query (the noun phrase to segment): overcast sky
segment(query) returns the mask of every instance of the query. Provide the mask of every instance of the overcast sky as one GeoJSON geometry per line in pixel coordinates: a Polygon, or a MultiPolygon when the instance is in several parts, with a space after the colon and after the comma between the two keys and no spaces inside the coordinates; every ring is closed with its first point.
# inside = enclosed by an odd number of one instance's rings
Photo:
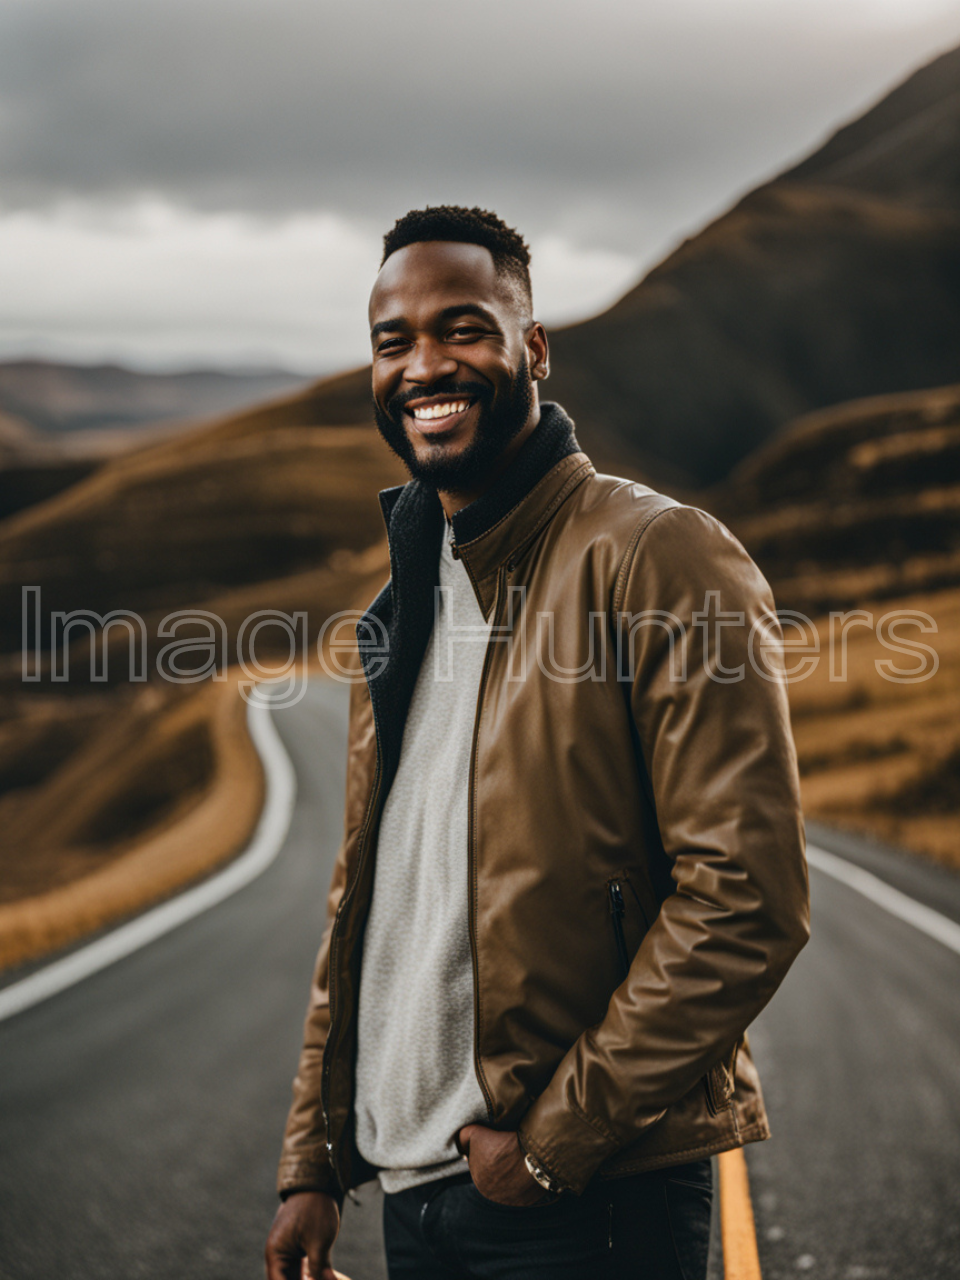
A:
{"type": "Polygon", "coordinates": [[[607,305],[675,244],[752,186],[794,161],[916,67],[960,40],[960,0],[505,0],[473,5],[404,0],[0,0],[0,357],[42,354],[82,361],[117,357],[147,368],[275,362],[312,373],[366,360],[365,302],[378,260],[379,237],[394,218],[416,204],[453,202],[493,207],[532,241],[537,310],[548,323],[577,318],[607,305]]]}

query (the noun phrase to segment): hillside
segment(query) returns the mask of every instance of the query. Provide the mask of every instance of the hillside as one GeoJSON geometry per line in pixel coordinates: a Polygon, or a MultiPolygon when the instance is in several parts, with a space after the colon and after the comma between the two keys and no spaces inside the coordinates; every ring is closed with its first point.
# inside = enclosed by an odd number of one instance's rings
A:
{"type": "Polygon", "coordinates": [[[724,483],[684,496],[719,515],[740,537],[772,583],[779,608],[805,615],[804,635],[788,623],[787,644],[819,645],[812,669],[788,686],[806,814],[877,836],[960,867],[960,508],[960,384],[946,387],[854,401],[801,417],[739,465],[724,483]],[[889,680],[891,659],[902,670],[916,669],[915,659],[893,654],[878,633],[880,619],[897,611],[927,614],[926,633],[914,623],[902,623],[898,637],[929,645],[937,655],[939,669],[925,680],[889,680]],[[831,647],[830,611],[859,611],[848,637],[846,672],[831,647]]]}
{"type": "Polygon", "coordinates": [[[848,635],[847,680],[832,680],[828,655],[830,627],[828,617],[816,618],[814,628],[821,644],[821,660],[811,676],[789,686],[794,735],[797,747],[804,813],[833,825],[873,834],[907,849],[930,856],[960,870],[960,588],[882,600],[860,599],[859,605],[877,618],[891,609],[922,612],[935,621],[936,633],[921,635],[915,628],[902,630],[901,635],[929,643],[938,655],[939,666],[933,678],[917,683],[896,683],[881,677],[876,664],[893,660],[907,666],[913,664],[883,648],[874,627],[856,626],[848,635]]]}
{"type": "Polygon", "coordinates": [[[695,496],[735,530],[773,584],[779,605],[811,613],[960,584],[960,386],[955,386],[856,401],[802,417],[743,462],[724,484],[695,496]]]}
{"type": "Polygon", "coordinates": [[[95,474],[48,500],[0,523],[0,649],[12,653],[20,646],[20,595],[22,583],[41,586],[44,616],[52,610],[90,609],[102,613],[116,607],[146,614],[203,603],[256,583],[268,597],[274,582],[347,562],[351,553],[362,552],[383,536],[376,492],[404,474],[372,428],[280,425],[262,413],[255,429],[246,414],[107,462],[95,474]]]}
{"type": "Polygon", "coordinates": [[[789,180],[838,186],[893,200],[902,205],[923,208],[956,208],[960,202],[960,50],[951,51],[934,60],[890,93],[868,113],[837,131],[828,143],[783,176],[789,180]]]}

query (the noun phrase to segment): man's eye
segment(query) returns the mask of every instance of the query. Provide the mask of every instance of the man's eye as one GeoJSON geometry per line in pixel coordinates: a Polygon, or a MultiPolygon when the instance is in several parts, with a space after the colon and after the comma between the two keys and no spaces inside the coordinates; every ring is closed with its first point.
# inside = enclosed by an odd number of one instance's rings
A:
{"type": "Polygon", "coordinates": [[[450,331],[450,336],[470,337],[479,335],[482,331],[477,326],[461,325],[450,331]]]}
{"type": "Polygon", "coordinates": [[[405,341],[401,338],[394,338],[383,342],[378,345],[377,350],[378,354],[383,353],[389,353],[394,350],[399,349],[405,341]]]}

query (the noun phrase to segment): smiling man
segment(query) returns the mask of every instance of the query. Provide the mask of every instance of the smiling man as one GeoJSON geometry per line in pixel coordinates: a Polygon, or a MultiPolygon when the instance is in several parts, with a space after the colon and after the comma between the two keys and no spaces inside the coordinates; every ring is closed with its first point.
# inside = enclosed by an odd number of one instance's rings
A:
{"type": "Polygon", "coordinates": [[[329,1280],[343,1193],[377,1175],[385,1191],[384,1228],[391,1280],[705,1279],[714,1153],[769,1135],[744,1030],[769,999],[808,936],[807,891],[795,762],[782,680],[756,658],[776,648],[778,631],[768,587],[742,548],[713,518],[626,480],[596,474],[563,410],[537,396],[549,371],[548,338],[533,316],[527,250],[522,238],[489,212],[446,207],[408,213],[385,238],[384,260],[370,299],[374,404],[379,431],[411,471],[410,483],[380,495],[390,543],[391,578],[358,627],[358,676],[352,691],[345,836],[334,877],[280,1168],[281,1204],[266,1248],[269,1280],[298,1277],[305,1256],[315,1280],[329,1280]]]}

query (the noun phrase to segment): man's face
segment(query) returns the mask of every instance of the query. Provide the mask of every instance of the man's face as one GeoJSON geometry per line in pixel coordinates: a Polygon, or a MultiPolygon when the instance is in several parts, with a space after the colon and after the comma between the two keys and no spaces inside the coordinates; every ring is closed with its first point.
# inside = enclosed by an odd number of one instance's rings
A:
{"type": "Polygon", "coordinates": [[[386,441],[404,461],[413,475],[449,492],[468,492],[483,483],[512,441],[539,417],[533,380],[546,375],[546,340],[541,326],[528,322],[525,304],[510,281],[498,278],[490,252],[479,246],[450,242],[421,242],[395,252],[383,266],[374,287],[369,307],[373,353],[373,392],[377,424],[386,441]]]}

